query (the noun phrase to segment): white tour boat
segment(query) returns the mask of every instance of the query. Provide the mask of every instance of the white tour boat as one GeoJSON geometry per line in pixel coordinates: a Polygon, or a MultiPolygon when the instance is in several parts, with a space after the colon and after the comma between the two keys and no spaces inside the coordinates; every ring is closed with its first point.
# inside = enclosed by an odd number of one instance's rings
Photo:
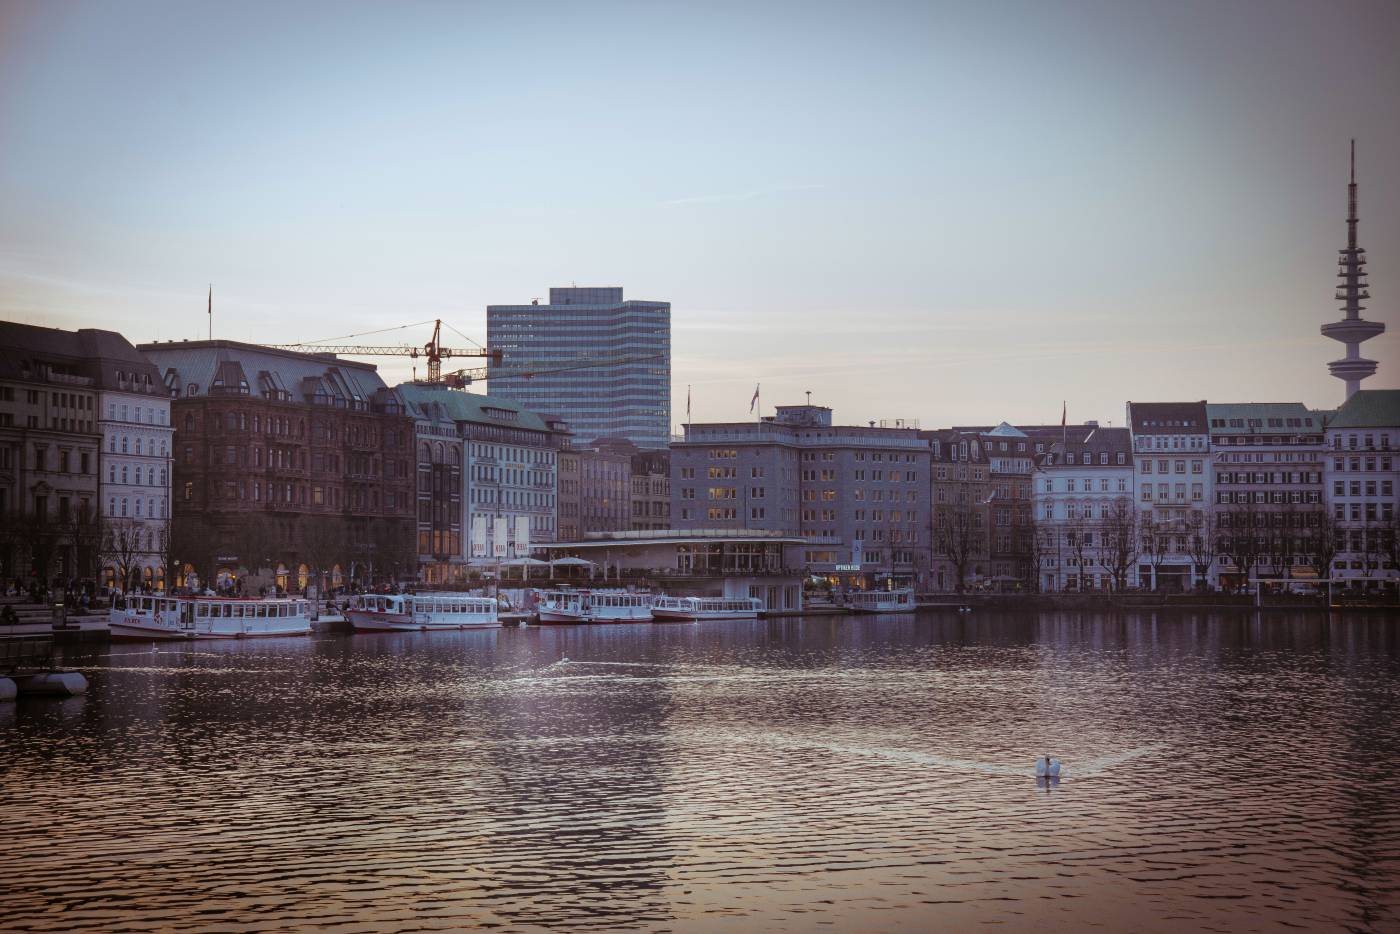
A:
{"type": "Polygon", "coordinates": [[[652,621],[651,607],[656,598],[654,594],[622,591],[602,591],[579,590],[575,591],[541,591],[537,605],[538,620],[542,623],[606,623],[652,621]]]}
{"type": "Polygon", "coordinates": [[[597,623],[636,622],[652,620],[651,608],[658,598],[654,593],[618,591],[594,591],[589,596],[591,622],[597,623]]]}
{"type": "Polygon", "coordinates": [[[586,623],[590,621],[590,594],[585,591],[545,591],[540,593],[536,607],[539,623],[586,623]]]}
{"type": "Polygon", "coordinates": [[[310,634],[310,601],[297,597],[252,599],[221,597],[131,595],[122,600],[120,609],[115,604],[109,615],[110,637],[115,640],[169,640],[287,636],[310,634]]]}
{"type": "Polygon", "coordinates": [[[650,607],[653,619],[660,621],[692,621],[706,619],[755,619],[763,608],[763,604],[757,598],[687,597],[658,596],[650,607]]]}
{"type": "Polygon", "coordinates": [[[498,605],[495,598],[448,592],[412,594],[369,594],[355,596],[346,611],[345,617],[356,631],[420,631],[499,628],[498,605]]]}
{"type": "Polygon", "coordinates": [[[914,611],[916,606],[912,587],[898,590],[883,591],[879,590],[863,591],[851,591],[846,594],[842,606],[855,613],[905,613],[914,611]]]}

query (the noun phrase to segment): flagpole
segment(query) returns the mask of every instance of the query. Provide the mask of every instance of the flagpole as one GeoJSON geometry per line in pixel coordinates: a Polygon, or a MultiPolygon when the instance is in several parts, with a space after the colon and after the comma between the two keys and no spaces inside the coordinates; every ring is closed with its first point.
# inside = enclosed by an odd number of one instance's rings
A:
{"type": "Polygon", "coordinates": [[[210,283],[208,295],[208,308],[207,312],[208,318],[208,328],[209,340],[212,341],[212,285],[210,283]]]}

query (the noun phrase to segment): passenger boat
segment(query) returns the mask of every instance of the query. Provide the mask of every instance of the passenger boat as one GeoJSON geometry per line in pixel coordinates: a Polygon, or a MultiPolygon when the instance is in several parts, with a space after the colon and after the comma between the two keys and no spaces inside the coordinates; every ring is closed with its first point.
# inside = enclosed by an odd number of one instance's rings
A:
{"type": "Polygon", "coordinates": [[[356,631],[422,631],[500,628],[496,598],[449,592],[414,594],[368,594],[355,596],[344,614],[356,631]]]}
{"type": "Polygon", "coordinates": [[[851,612],[872,614],[885,613],[913,612],[916,607],[912,588],[886,591],[878,590],[848,592],[841,604],[851,612]]]}
{"type": "Polygon", "coordinates": [[[224,597],[131,595],[114,606],[109,615],[110,636],[114,640],[170,640],[261,637],[303,635],[311,633],[309,600],[297,597],[252,599],[224,597]]]}
{"type": "Polygon", "coordinates": [[[538,621],[542,623],[606,623],[652,621],[651,607],[656,595],[649,593],[637,593],[618,590],[601,591],[580,590],[576,591],[542,591],[537,604],[538,621]]]}
{"type": "Polygon", "coordinates": [[[590,594],[589,599],[591,622],[598,623],[634,622],[649,621],[653,618],[651,611],[653,604],[658,598],[655,594],[644,592],[610,591],[595,591],[590,594]]]}
{"type": "Polygon", "coordinates": [[[540,593],[536,607],[539,623],[586,623],[590,621],[590,594],[586,591],[545,591],[540,593]]]}
{"type": "Polygon", "coordinates": [[[661,596],[656,598],[651,607],[652,618],[659,621],[692,621],[706,619],[731,619],[756,618],[764,606],[757,598],[683,597],[661,596]]]}

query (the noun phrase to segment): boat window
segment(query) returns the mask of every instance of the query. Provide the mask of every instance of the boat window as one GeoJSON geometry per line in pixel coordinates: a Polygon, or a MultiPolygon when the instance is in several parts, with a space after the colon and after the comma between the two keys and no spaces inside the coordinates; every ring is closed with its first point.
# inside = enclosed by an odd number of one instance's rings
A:
{"type": "Polygon", "coordinates": [[[196,616],[202,618],[207,617],[207,605],[201,604],[196,604],[196,616]]]}

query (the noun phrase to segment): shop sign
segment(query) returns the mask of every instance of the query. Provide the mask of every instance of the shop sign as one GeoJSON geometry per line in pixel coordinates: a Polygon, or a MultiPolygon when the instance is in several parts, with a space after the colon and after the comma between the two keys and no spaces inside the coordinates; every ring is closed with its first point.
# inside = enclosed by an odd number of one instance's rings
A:
{"type": "Polygon", "coordinates": [[[835,566],[835,571],[840,572],[858,572],[862,569],[860,564],[839,564],[835,566]]]}

